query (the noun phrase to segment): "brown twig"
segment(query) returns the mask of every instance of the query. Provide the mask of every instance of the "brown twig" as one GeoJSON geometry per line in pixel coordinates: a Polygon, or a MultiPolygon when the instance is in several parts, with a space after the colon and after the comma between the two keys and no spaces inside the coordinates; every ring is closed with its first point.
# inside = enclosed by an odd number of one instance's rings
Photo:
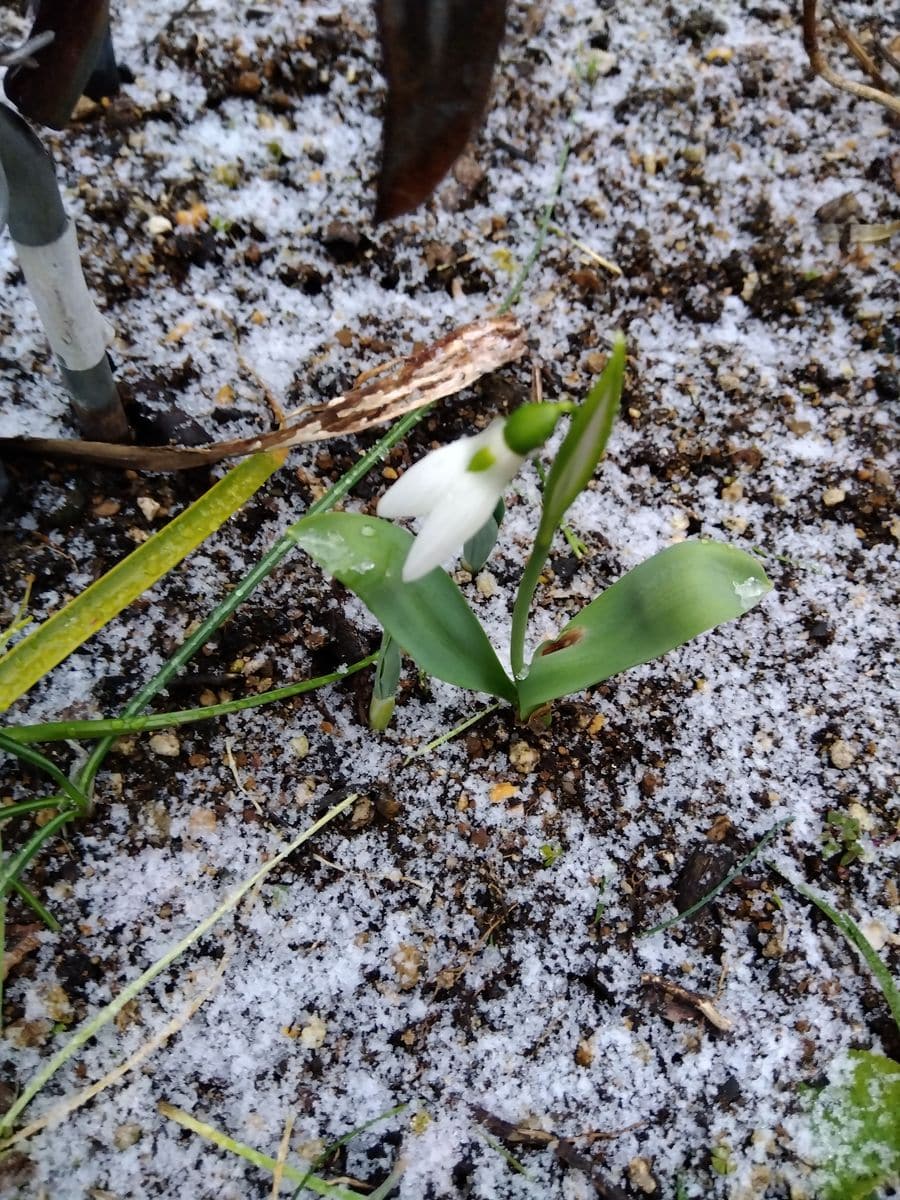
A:
{"type": "Polygon", "coordinates": [[[677,1000],[695,1009],[714,1027],[724,1032],[730,1031],[733,1027],[733,1022],[718,1011],[710,998],[691,991],[659,975],[645,972],[640,978],[643,985],[657,988],[677,1000]]]}
{"type": "Polygon", "coordinates": [[[817,0],[803,0],[802,23],[804,47],[813,71],[834,87],[866,100],[882,105],[900,117],[900,99],[889,91],[867,85],[838,74],[827,63],[819,45],[817,11],[817,0]]]}
{"type": "Polygon", "coordinates": [[[835,31],[844,43],[861,68],[869,77],[877,88],[890,94],[892,90],[880,72],[877,65],[854,32],[840,21],[833,10],[829,8],[827,15],[830,20],[835,31]]]}
{"type": "Polygon", "coordinates": [[[37,932],[42,927],[34,925],[35,932],[31,932],[22,937],[15,946],[4,954],[0,971],[0,979],[5,980],[10,972],[34,950],[40,946],[41,939],[37,932]]]}
{"type": "Polygon", "coordinates": [[[595,1193],[603,1200],[628,1200],[626,1193],[612,1183],[598,1175],[594,1162],[577,1148],[571,1140],[560,1137],[552,1131],[546,1131],[526,1126],[517,1126],[494,1115],[479,1105],[473,1105],[472,1110],[476,1118],[493,1135],[503,1142],[533,1149],[551,1149],[560,1162],[586,1174],[592,1183],[595,1193]]]}

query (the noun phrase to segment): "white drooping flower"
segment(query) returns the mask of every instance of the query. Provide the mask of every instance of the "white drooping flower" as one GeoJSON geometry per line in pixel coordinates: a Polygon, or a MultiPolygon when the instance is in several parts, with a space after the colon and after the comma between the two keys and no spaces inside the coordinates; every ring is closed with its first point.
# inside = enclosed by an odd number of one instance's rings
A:
{"type": "Polygon", "coordinates": [[[385,518],[420,517],[425,519],[404,564],[402,578],[406,583],[421,578],[456,552],[487,523],[501,497],[527,456],[511,450],[504,436],[506,420],[496,419],[481,434],[463,438],[431,452],[409,469],[383,496],[377,507],[378,515],[385,518]]]}

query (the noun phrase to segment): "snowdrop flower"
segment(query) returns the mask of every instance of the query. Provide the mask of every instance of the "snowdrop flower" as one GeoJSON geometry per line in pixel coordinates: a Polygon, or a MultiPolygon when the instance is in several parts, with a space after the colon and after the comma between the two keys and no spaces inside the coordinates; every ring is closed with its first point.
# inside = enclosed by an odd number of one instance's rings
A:
{"type": "Polygon", "coordinates": [[[480,435],[464,437],[430,453],[408,470],[384,495],[377,506],[378,515],[385,518],[420,517],[426,518],[403,566],[403,582],[412,582],[439,566],[480,530],[490,518],[500,498],[530,452],[544,443],[567,404],[527,404],[516,410],[508,419],[497,418],[480,435]]]}

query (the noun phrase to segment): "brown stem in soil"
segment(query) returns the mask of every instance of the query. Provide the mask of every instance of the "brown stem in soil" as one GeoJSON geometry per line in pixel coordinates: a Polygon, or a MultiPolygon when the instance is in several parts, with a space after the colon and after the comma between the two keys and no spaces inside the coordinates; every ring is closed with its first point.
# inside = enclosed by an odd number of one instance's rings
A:
{"type": "MultiPolygon", "coordinates": [[[[900,118],[900,99],[889,91],[852,80],[835,72],[828,64],[819,46],[817,12],[817,0],[803,0],[802,22],[804,47],[813,71],[833,86],[865,100],[880,104],[900,118]]],[[[839,33],[844,28],[836,22],[839,33]]],[[[850,46],[851,51],[856,58],[856,51],[850,46]]],[[[883,79],[878,75],[879,80],[883,83],[883,79]]]]}

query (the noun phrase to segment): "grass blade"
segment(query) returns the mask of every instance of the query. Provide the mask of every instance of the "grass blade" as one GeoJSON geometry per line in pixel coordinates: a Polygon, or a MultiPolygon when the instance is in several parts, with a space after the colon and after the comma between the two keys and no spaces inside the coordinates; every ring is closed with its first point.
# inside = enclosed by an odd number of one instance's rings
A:
{"type": "Polygon", "coordinates": [[[245,894],[264,879],[303,844],[341,813],[357,798],[351,793],[334,806],[245,881],[210,914],[145,971],[128,985],[113,1000],[79,1028],[62,1048],[37,1073],[5,1114],[0,1125],[0,1133],[8,1133],[21,1113],[59,1069],[67,1062],[125,1007],[129,1002],[222,918],[235,908],[245,894]]]}
{"type": "MultiPolygon", "coordinates": [[[[278,1161],[222,1133],[209,1124],[200,1121],[185,1111],[165,1102],[160,1102],[157,1107],[162,1115],[204,1138],[220,1148],[235,1154],[263,1170],[274,1172],[278,1167],[278,1161]]],[[[330,1184],[316,1176],[283,1162],[280,1169],[283,1176],[295,1183],[300,1182],[309,1190],[333,1200],[370,1200],[367,1196],[341,1186],[330,1184]]]]}
{"type": "MultiPolygon", "coordinates": [[[[89,720],[60,721],[30,726],[13,726],[0,730],[0,747],[15,752],[6,742],[13,742],[18,746],[39,742],[119,736],[168,728],[201,721],[260,706],[298,695],[342,680],[374,663],[378,655],[372,654],[340,670],[322,676],[300,681],[264,692],[209,706],[142,716],[89,720]]],[[[8,815],[5,809],[0,809],[0,821],[8,815]]]]}
{"type": "Polygon", "coordinates": [[[198,500],[16,645],[0,661],[0,711],[4,710],[198,546],[240,507],[282,463],[286,452],[272,452],[254,456],[233,469],[198,500]]]}
{"type": "Polygon", "coordinates": [[[900,992],[891,974],[857,924],[847,915],[837,910],[805,884],[792,878],[773,863],[767,862],[767,866],[819,909],[835,926],[850,944],[855,947],[871,971],[879,985],[896,1025],[900,1031],[900,992]]]}
{"type": "Polygon", "coordinates": [[[688,920],[713,900],[733,882],[754,861],[780,830],[792,822],[794,818],[790,816],[781,820],[771,827],[748,853],[728,873],[720,882],[688,908],[637,935],[641,939],[665,930],[682,921],[688,920]]]}

